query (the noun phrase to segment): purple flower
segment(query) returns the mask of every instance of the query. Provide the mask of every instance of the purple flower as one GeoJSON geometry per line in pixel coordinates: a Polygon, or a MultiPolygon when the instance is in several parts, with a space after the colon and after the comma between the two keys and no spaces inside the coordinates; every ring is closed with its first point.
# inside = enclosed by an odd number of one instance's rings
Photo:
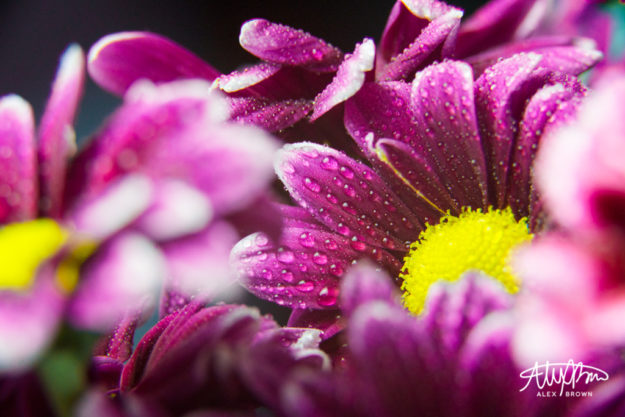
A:
{"type": "MultiPolygon", "coordinates": [[[[163,295],[162,310],[167,313],[192,296],[211,297],[233,281],[228,262],[229,251],[240,235],[258,229],[250,227],[268,213],[264,189],[274,176],[271,167],[276,141],[258,129],[226,123],[227,107],[204,80],[189,80],[157,86],[145,81],[130,88],[121,107],[77,156],[71,125],[84,81],[84,57],[79,47],[73,45],[64,55],[39,131],[39,142],[35,144],[32,112],[28,104],[15,95],[0,100],[0,136],[2,155],[0,210],[0,255],[3,266],[0,283],[0,370],[18,370],[29,366],[51,341],[63,316],[74,326],[108,332],[125,314],[141,315],[149,312],[163,295]]],[[[279,229],[279,219],[265,224],[270,234],[279,229]]]]}
{"type": "MultiPolygon", "coordinates": [[[[366,84],[345,106],[346,127],[372,166],[358,161],[335,149],[311,143],[286,145],[280,153],[276,165],[277,174],[300,207],[284,207],[285,227],[280,240],[274,241],[260,233],[244,239],[233,249],[233,259],[250,290],[259,296],[293,308],[321,309],[336,308],[340,278],[351,263],[366,256],[394,274],[412,274],[402,262],[412,244],[447,212],[453,217],[470,218],[480,210],[485,214],[491,206],[511,221],[506,230],[515,230],[515,219],[522,222],[520,235],[511,240],[489,241],[490,232],[464,229],[468,223],[445,218],[444,225],[461,224],[441,241],[456,235],[458,250],[449,252],[440,246],[436,250],[443,266],[447,263],[458,270],[452,280],[466,269],[480,269],[496,277],[501,270],[491,264],[490,258],[504,261],[513,245],[529,239],[523,218],[528,216],[532,231],[540,228],[541,212],[530,174],[532,161],[543,133],[571,117],[585,91],[574,78],[543,72],[540,68],[541,56],[533,54],[519,54],[495,64],[474,81],[471,69],[465,62],[449,61],[432,65],[417,73],[414,82],[394,81],[366,84]]],[[[439,273],[413,270],[415,274],[433,277],[439,273]]],[[[505,278],[508,287],[513,290],[517,283],[505,278]]],[[[436,241],[436,231],[427,233],[436,241]]]]}
{"type": "Polygon", "coordinates": [[[542,190],[546,207],[559,228],[547,234],[520,254],[515,264],[528,290],[520,300],[519,326],[517,332],[516,352],[521,362],[546,359],[555,360],[572,357],[581,359],[613,346],[622,346],[625,339],[621,321],[625,307],[625,288],[622,281],[625,276],[625,173],[623,159],[625,148],[625,127],[623,116],[623,95],[625,91],[625,74],[621,73],[618,77],[612,76],[599,83],[596,89],[581,108],[577,120],[569,126],[557,130],[548,140],[537,161],[536,170],[538,183],[542,190]],[[529,337],[535,341],[528,343],[529,337]]]}
{"type": "MultiPolygon", "coordinates": [[[[513,297],[490,278],[471,272],[455,283],[437,283],[431,288],[423,315],[417,318],[403,308],[388,276],[367,266],[359,265],[348,273],[343,283],[341,302],[347,321],[345,339],[347,350],[345,367],[329,374],[319,373],[302,374],[288,389],[284,398],[290,415],[323,417],[336,416],[412,416],[416,415],[439,416],[572,416],[573,410],[606,407],[615,402],[608,399],[580,401],[574,398],[537,398],[538,389],[534,383],[521,391],[526,383],[520,376],[520,370],[513,360],[510,348],[514,329],[512,311],[513,297]]],[[[580,382],[579,388],[603,393],[604,384],[580,382]]],[[[603,356],[595,365],[604,367],[614,363],[615,354],[603,356]]]]}
{"type": "Polygon", "coordinates": [[[107,415],[106,410],[117,410],[118,415],[134,415],[132,409],[152,410],[149,415],[176,416],[191,412],[220,413],[215,415],[232,416],[255,415],[253,411],[262,407],[283,416],[281,398],[291,379],[300,373],[317,372],[329,364],[326,355],[318,349],[319,335],[318,330],[281,328],[268,316],[260,316],[257,310],[242,306],[224,305],[205,307],[198,303],[192,302],[180,310],[162,319],[141,339],[127,362],[122,364],[117,347],[129,344],[123,333],[109,341],[108,346],[95,360],[95,380],[101,384],[84,401],[80,416],[107,415]],[[111,374],[117,369],[117,381],[111,384],[111,374]],[[108,398],[103,395],[108,392],[108,398]]]}
{"type": "MultiPolygon", "coordinates": [[[[89,52],[89,73],[101,86],[117,94],[123,94],[133,81],[145,77],[157,83],[179,78],[198,77],[214,81],[214,85],[228,94],[232,118],[242,123],[256,125],[275,132],[288,139],[326,141],[346,147],[350,145],[341,124],[343,103],[370,82],[410,81],[416,73],[430,64],[449,58],[465,59],[472,66],[476,77],[498,60],[522,52],[536,52],[544,56],[539,66],[545,69],[576,75],[588,69],[602,57],[589,43],[580,41],[574,28],[559,36],[541,36],[540,26],[551,17],[541,2],[529,0],[490,2],[461,25],[462,11],[439,1],[408,0],[396,2],[390,14],[377,49],[372,39],[366,38],[349,54],[306,32],[262,19],[253,19],[242,25],[239,41],[244,48],[262,61],[258,64],[224,75],[175,43],[158,35],[144,32],[129,32],[110,35],[100,40],[89,52]]],[[[576,14],[572,11],[559,19],[567,22],[573,28],[576,14]]]]}

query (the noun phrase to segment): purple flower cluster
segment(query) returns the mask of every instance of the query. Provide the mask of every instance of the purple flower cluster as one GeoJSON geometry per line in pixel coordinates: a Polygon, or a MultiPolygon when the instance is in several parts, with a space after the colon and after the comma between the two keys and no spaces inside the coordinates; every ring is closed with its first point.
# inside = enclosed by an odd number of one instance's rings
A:
{"type": "Polygon", "coordinates": [[[58,415],[136,417],[211,416],[621,416],[625,410],[625,363],[622,359],[625,261],[625,70],[603,60],[613,36],[612,20],[595,1],[493,0],[465,20],[461,10],[438,0],[397,0],[378,42],[366,37],[349,54],[308,33],[260,18],[243,23],[239,41],[259,61],[225,75],[170,39],[148,32],[122,32],[103,37],[85,54],[74,44],[65,53],[37,132],[29,104],[14,94],[0,99],[0,410],[9,415],[43,416],[58,415]],[[102,88],[122,97],[122,104],[79,150],[72,129],[86,72],[102,88]],[[252,306],[230,304],[242,290],[290,309],[290,318],[284,326],[252,306]],[[54,377],[69,365],[79,374],[77,387],[54,377]],[[88,340],[85,355],[75,345],[76,340],[88,340]]]}

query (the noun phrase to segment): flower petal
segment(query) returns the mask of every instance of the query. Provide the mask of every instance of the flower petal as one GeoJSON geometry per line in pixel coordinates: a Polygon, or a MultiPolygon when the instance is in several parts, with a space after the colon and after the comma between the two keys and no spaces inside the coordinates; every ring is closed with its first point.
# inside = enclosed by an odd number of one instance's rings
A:
{"type": "Polygon", "coordinates": [[[491,202],[496,202],[496,207],[504,207],[510,164],[511,152],[515,143],[515,133],[518,123],[513,114],[514,94],[524,88],[524,83],[528,81],[541,59],[540,55],[530,54],[519,54],[498,63],[488,69],[476,80],[475,85],[476,108],[486,160],[486,166],[492,171],[488,172],[489,184],[489,193],[491,202]]]}
{"type": "Polygon", "coordinates": [[[326,340],[335,335],[344,328],[344,324],[341,320],[341,314],[339,310],[313,310],[294,308],[289,318],[287,326],[297,328],[305,328],[318,329],[322,331],[321,336],[321,340],[326,340]]]}
{"type": "Polygon", "coordinates": [[[276,172],[293,198],[313,216],[332,230],[336,230],[341,235],[351,239],[351,246],[356,248],[367,244],[392,250],[404,250],[406,242],[411,242],[416,239],[421,229],[421,225],[409,208],[404,205],[372,169],[331,148],[311,143],[300,143],[291,145],[285,145],[276,158],[276,172]]]}
{"type": "Polygon", "coordinates": [[[257,126],[267,131],[272,132],[280,131],[293,125],[307,116],[313,106],[311,101],[303,99],[299,100],[285,100],[276,102],[268,100],[251,97],[234,97],[229,100],[231,108],[231,118],[238,123],[257,126]]]}
{"type": "MultiPolygon", "coordinates": [[[[221,221],[212,223],[209,227],[193,235],[161,244],[162,250],[166,260],[168,275],[165,287],[166,292],[172,291],[182,296],[205,300],[211,299],[235,282],[235,278],[228,261],[230,251],[238,239],[238,235],[232,226],[225,222],[221,221]]],[[[162,306],[161,311],[171,313],[173,309],[162,306]]]]}
{"type": "Polygon", "coordinates": [[[542,2],[534,0],[495,0],[488,3],[473,14],[462,26],[458,34],[456,52],[458,58],[463,58],[497,45],[508,42],[522,32],[528,33],[541,21],[531,14],[534,8],[537,13],[542,7],[542,2]]]}
{"type": "Polygon", "coordinates": [[[382,70],[385,66],[412,44],[429,24],[433,20],[445,14],[454,9],[445,3],[436,0],[432,1],[408,0],[404,1],[397,1],[391,11],[380,42],[380,50],[377,59],[376,66],[378,71],[382,70]]]}
{"type": "Polygon", "coordinates": [[[343,280],[341,286],[341,309],[348,317],[361,305],[374,301],[383,301],[400,306],[397,288],[391,283],[393,282],[388,274],[372,264],[364,261],[350,268],[343,280]]]}
{"type": "Polygon", "coordinates": [[[30,366],[43,352],[52,341],[61,320],[65,298],[56,287],[52,279],[54,273],[51,268],[47,268],[39,276],[31,289],[25,293],[20,293],[0,289],[0,341],[0,372],[11,372],[20,371],[30,366]]]}
{"type": "Polygon", "coordinates": [[[469,206],[475,208],[485,208],[487,204],[487,189],[486,168],[478,130],[473,91],[473,75],[471,69],[466,63],[448,61],[443,63],[432,65],[418,73],[412,85],[412,101],[417,129],[421,134],[422,142],[429,151],[429,157],[435,164],[435,170],[442,183],[446,185],[449,194],[455,200],[457,207],[469,206]]]}
{"type": "Polygon", "coordinates": [[[519,129],[516,145],[513,149],[511,169],[510,173],[511,183],[515,185],[510,188],[508,199],[509,204],[518,218],[530,215],[532,201],[530,197],[532,189],[531,167],[539,146],[540,138],[553,128],[571,119],[580,103],[585,89],[576,79],[569,77],[560,82],[556,82],[542,87],[529,101],[525,109],[519,129]]]}
{"type": "Polygon", "coordinates": [[[88,67],[89,75],[103,88],[117,95],[123,95],[135,81],[145,78],[157,83],[165,82],[187,78],[199,78],[212,81],[220,75],[217,70],[189,51],[167,38],[148,32],[119,32],[104,37],[91,47],[88,56],[88,67]]]}
{"type": "Polygon", "coordinates": [[[35,145],[33,112],[31,106],[19,96],[9,95],[0,99],[0,186],[0,224],[8,222],[29,220],[36,216],[38,207],[37,168],[35,145]]]}
{"type": "Polygon", "coordinates": [[[289,227],[284,230],[280,241],[276,243],[272,242],[264,234],[253,234],[240,241],[232,250],[231,260],[246,288],[261,298],[295,308],[328,309],[336,309],[339,290],[338,281],[352,262],[363,257],[368,257],[397,273],[400,267],[399,262],[386,251],[365,244],[354,246],[350,240],[334,233],[313,228],[297,227],[289,227]]]}
{"type": "Polygon", "coordinates": [[[43,212],[54,218],[59,218],[62,210],[62,201],[68,160],[76,151],[75,134],[72,126],[83,91],[85,79],[85,59],[83,51],[77,44],[70,46],[62,56],[61,61],[46,108],[42,117],[39,132],[40,193],[43,200],[43,212]]]}
{"type": "Polygon", "coordinates": [[[325,72],[332,72],[337,69],[342,57],[340,50],[313,36],[303,31],[294,29],[284,25],[273,23],[263,19],[254,19],[245,23],[241,28],[239,39],[241,46],[249,52],[263,60],[286,65],[303,67],[312,71],[325,72]]]}
{"type": "Polygon", "coordinates": [[[127,232],[110,241],[94,255],[82,269],[81,281],[73,296],[68,308],[69,319],[75,326],[95,330],[109,330],[127,313],[145,313],[156,305],[163,281],[166,266],[160,252],[145,238],[135,233],[127,232]]]}
{"type": "Polygon", "coordinates": [[[362,43],[356,45],[353,54],[347,55],[339,67],[333,80],[315,99],[314,109],[310,119],[314,121],[334,107],[356,94],[363,84],[365,80],[365,73],[373,69],[375,54],[375,45],[372,39],[364,39],[362,43]]]}
{"type": "Polygon", "coordinates": [[[459,27],[463,12],[457,9],[451,8],[448,12],[434,19],[424,28],[416,39],[399,54],[395,56],[386,66],[377,70],[377,78],[384,81],[401,80],[407,80],[411,79],[415,72],[429,63],[440,59],[441,55],[445,56],[443,51],[446,43],[450,43],[459,27]]]}

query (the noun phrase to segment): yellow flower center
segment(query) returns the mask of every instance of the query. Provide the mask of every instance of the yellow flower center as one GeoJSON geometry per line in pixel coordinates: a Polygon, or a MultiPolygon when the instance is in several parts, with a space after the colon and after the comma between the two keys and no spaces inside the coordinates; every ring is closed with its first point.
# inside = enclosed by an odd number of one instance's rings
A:
{"type": "Polygon", "coordinates": [[[37,269],[42,262],[54,255],[67,239],[67,232],[51,219],[38,219],[20,223],[13,223],[0,228],[0,289],[23,290],[27,289],[33,282],[37,269]]]}
{"type": "Polygon", "coordinates": [[[400,275],[403,280],[402,288],[404,305],[414,314],[422,312],[429,287],[438,280],[454,281],[470,270],[480,271],[500,282],[511,294],[519,290],[519,280],[512,274],[509,259],[511,250],[518,245],[531,240],[534,236],[529,232],[525,217],[517,222],[511,210],[508,208],[504,210],[490,210],[485,213],[480,210],[474,211],[467,209],[457,217],[448,214],[442,218],[439,224],[427,227],[411,246],[400,275]]]}

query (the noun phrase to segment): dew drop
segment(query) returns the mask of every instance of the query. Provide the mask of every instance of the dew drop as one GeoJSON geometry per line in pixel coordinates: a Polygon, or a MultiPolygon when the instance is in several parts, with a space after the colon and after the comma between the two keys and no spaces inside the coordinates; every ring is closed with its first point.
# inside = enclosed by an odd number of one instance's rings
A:
{"type": "Polygon", "coordinates": [[[324,287],[320,292],[317,300],[319,305],[327,307],[335,305],[337,301],[338,294],[338,290],[335,288],[324,287]]]}
{"type": "Polygon", "coordinates": [[[301,282],[300,280],[296,286],[296,289],[301,292],[307,293],[312,291],[314,288],[314,284],[311,282],[302,280],[301,282]]]}

